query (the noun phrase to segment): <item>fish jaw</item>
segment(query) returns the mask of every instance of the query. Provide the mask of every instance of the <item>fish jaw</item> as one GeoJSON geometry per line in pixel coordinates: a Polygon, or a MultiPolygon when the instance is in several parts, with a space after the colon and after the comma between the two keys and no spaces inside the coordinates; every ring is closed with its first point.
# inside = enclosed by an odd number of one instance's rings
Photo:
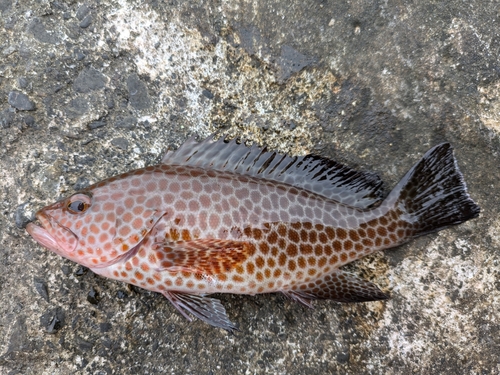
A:
{"type": "Polygon", "coordinates": [[[36,216],[42,226],[38,226],[33,223],[29,223],[26,228],[27,231],[33,239],[41,245],[54,252],[60,255],[72,259],[71,254],[73,254],[76,248],[78,241],[77,236],[69,229],[61,225],[49,215],[41,211],[36,214],[36,216]]]}

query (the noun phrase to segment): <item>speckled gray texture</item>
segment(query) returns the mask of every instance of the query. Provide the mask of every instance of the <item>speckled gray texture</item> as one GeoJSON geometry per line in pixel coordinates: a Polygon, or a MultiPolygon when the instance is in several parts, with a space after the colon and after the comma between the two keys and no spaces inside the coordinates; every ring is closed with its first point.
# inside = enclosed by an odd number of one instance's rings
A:
{"type": "Polygon", "coordinates": [[[500,41],[497,1],[400,2],[396,1],[159,1],[15,2],[0,0],[0,299],[0,374],[95,374],[156,373],[223,374],[247,373],[308,374],[335,373],[377,374],[498,373],[500,345],[500,196],[499,191],[500,161],[500,41]],[[444,140],[452,143],[472,196],[483,208],[480,218],[361,261],[349,268],[392,293],[389,301],[352,305],[320,302],[310,311],[276,294],[256,297],[225,295],[220,297],[231,319],[242,329],[233,336],[198,321],[189,324],[161,296],[104,279],[39,247],[23,230],[35,210],[78,188],[109,176],[159,161],[165,149],[177,146],[194,133],[203,137],[217,130],[297,155],[313,151],[360,169],[379,173],[389,189],[428,148],[444,140]],[[21,92],[34,106],[32,111],[22,111],[8,95],[21,92]]]}

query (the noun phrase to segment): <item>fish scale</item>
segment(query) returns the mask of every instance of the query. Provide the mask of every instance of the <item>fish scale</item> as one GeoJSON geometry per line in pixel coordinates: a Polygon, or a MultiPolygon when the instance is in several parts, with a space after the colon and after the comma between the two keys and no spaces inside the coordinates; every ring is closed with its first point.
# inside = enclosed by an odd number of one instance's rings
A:
{"type": "Polygon", "coordinates": [[[379,250],[396,246],[413,238],[477,216],[480,209],[469,197],[449,144],[435,146],[405,176],[386,198],[382,200],[380,180],[374,175],[355,171],[327,159],[309,155],[295,158],[240,144],[209,138],[199,143],[190,140],[175,152],[167,153],[161,164],[133,171],[102,181],[39,211],[37,217],[43,227],[29,224],[26,230],[41,244],[59,254],[90,268],[98,274],[164,294],[183,315],[189,318],[188,312],[212,325],[230,330],[236,327],[227,317],[224,307],[215,299],[207,296],[213,293],[253,294],[280,292],[309,307],[312,299],[330,299],[341,302],[371,301],[389,298],[377,286],[341,270],[341,266],[379,250]]]}

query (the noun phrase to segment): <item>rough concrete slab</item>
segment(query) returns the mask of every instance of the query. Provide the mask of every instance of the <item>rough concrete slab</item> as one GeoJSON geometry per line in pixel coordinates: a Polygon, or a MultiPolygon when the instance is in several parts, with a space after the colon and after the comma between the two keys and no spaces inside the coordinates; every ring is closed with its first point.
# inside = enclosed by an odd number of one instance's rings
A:
{"type": "Polygon", "coordinates": [[[0,297],[0,374],[80,374],[171,373],[213,374],[258,373],[301,374],[336,373],[377,374],[498,373],[500,345],[499,219],[500,133],[500,39],[496,1],[448,2],[350,1],[159,1],[15,2],[0,0],[0,297]],[[215,131],[246,138],[270,148],[295,154],[316,152],[354,167],[379,173],[389,189],[429,147],[443,141],[452,142],[471,194],[483,209],[480,218],[371,257],[348,267],[392,293],[391,301],[348,305],[320,301],[310,311],[277,295],[220,297],[230,316],[242,329],[233,336],[197,321],[189,324],[161,296],[99,277],[41,248],[28,237],[23,228],[37,209],[79,188],[120,172],[158,162],[165,148],[179,146],[189,135],[205,136],[215,131]],[[23,93],[35,107],[30,113],[14,108],[8,98],[11,92],[23,93]]]}

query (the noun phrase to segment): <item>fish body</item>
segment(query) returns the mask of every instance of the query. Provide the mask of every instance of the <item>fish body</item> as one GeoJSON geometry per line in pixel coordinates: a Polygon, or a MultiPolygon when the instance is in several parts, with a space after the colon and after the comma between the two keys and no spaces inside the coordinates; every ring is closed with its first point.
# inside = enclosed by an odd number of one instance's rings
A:
{"type": "Polygon", "coordinates": [[[374,175],[355,171],[327,159],[311,155],[294,158],[241,144],[209,138],[199,143],[191,139],[175,152],[168,152],[161,164],[129,172],[100,182],[40,210],[36,215],[42,226],[30,223],[26,230],[35,240],[52,251],[89,268],[97,274],[164,294],[183,315],[190,319],[188,312],[212,325],[229,330],[235,329],[219,300],[207,296],[213,293],[253,294],[280,292],[310,307],[313,299],[330,299],[341,302],[377,301],[389,297],[376,286],[344,271],[340,267],[375,251],[396,246],[413,238],[478,216],[479,208],[469,196],[448,143],[434,147],[406,175],[384,200],[381,196],[381,181],[374,175]]]}

